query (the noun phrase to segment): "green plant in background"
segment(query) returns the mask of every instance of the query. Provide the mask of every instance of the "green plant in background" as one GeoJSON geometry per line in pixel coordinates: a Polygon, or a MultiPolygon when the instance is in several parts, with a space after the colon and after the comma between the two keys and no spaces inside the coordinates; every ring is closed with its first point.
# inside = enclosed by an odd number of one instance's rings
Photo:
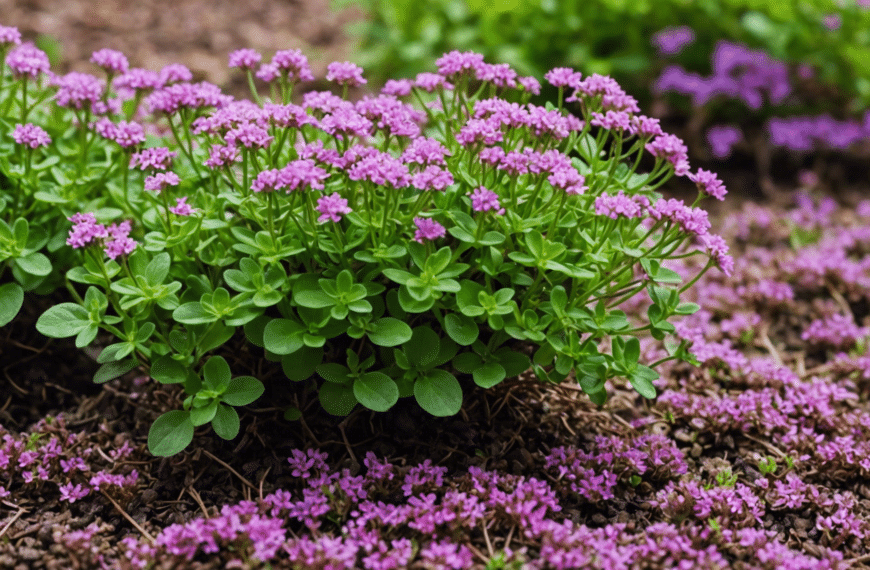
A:
{"type": "MultiPolygon", "coordinates": [[[[352,3],[363,6],[367,17],[350,28],[359,39],[358,61],[377,79],[418,73],[430,68],[436,55],[452,49],[469,49],[481,52],[490,60],[509,62],[521,72],[539,76],[550,67],[569,66],[587,73],[610,74],[645,103],[647,90],[658,72],[657,53],[650,39],[663,28],[691,25],[696,33],[696,44],[676,60],[687,69],[701,73],[709,73],[709,57],[717,41],[725,39],[765,51],[773,57],[792,63],[805,63],[819,70],[821,80],[837,85],[846,99],[857,97],[860,109],[870,103],[870,11],[855,1],[812,0],[805,2],[783,2],[776,0],[675,0],[630,2],[622,0],[536,0],[529,2],[470,0],[458,1],[436,0],[368,0],[352,3]]],[[[349,4],[346,0],[333,0],[337,8],[349,4]]]]}

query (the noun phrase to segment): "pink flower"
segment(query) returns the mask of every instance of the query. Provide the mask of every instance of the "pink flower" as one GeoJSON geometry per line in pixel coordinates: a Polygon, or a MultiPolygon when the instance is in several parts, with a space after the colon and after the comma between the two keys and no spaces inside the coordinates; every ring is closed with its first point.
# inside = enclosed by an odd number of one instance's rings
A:
{"type": "Polygon", "coordinates": [[[174,214],[180,216],[189,216],[193,214],[196,210],[186,203],[188,197],[184,197],[176,198],[176,206],[169,208],[169,211],[174,214]]]}
{"type": "Polygon", "coordinates": [[[180,181],[178,175],[173,172],[161,172],[154,175],[146,177],[144,184],[145,190],[153,191],[158,194],[168,186],[177,186],[180,181]]]}
{"type": "Polygon", "coordinates": [[[693,182],[695,182],[700,192],[706,195],[711,196],[719,200],[724,200],[727,191],[723,183],[714,173],[699,168],[696,173],[686,175],[693,182]]]}
{"type": "Polygon", "coordinates": [[[129,63],[127,58],[122,52],[106,48],[93,52],[90,61],[102,68],[109,74],[126,73],[129,68],[129,63]]]}
{"type": "Polygon", "coordinates": [[[381,93],[387,95],[392,95],[398,97],[410,95],[414,84],[410,79],[401,79],[399,80],[391,79],[386,81],[385,86],[381,89],[381,93]]]}
{"type": "Polygon", "coordinates": [[[367,80],[362,77],[363,69],[357,65],[346,61],[344,62],[333,62],[328,65],[326,79],[329,81],[334,81],[341,85],[346,85],[354,87],[367,83],[367,80]]]}
{"type": "Polygon", "coordinates": [[[87,496],[90,492],[89,488],[84,487],[80,484],[74,484],[70,482],[59,487],[61,495],[61,500],[73,503],[77,500],[87,496]]]}
{"type": "Polygon", "coordinates": [[[19,30],[14,27],[0,26],[0,43],[3,47],[7,47],[10,45],[21,45],[21,34],[19,30]]]}
{"type": "Polygon", "coordinates": [[[445,54],[435,61],[439,73],[446,78],[464,73],[477,72],[484,64],[484,55],[470,51],[460,52],[455,50],[445,54]]]}
{"type": "Polygon", "coordinates": [[[556,87],[568,87],[576,89],[582,78],[582,74],[579,72],[567,67],[557,67],[547,72],[544,77],[550,84],[556,87]]]}
{"type": "Polygon", "coordinates": [[[165,147],[154,147],[144,149],[131,155],[129,167],[132,168],[138,165],[141,170],[151,169],[154,170],[167,170],[171,167],[172,159],[178,154],[165,147]]]}
{"type": "Polygon", "coordinates": [[[312,73],[306,56],[298,49],[296,50],[280,50],[276,52],[272,59],[272,63],[280,73],[282,71],[288,73],[288,78],[295,82],[302,81],[313,81],[314,77],[312,73]]]}
{"type": "Polygon", "coordinates": [[[432,219],[419,217],[415,217],[413,221],[417,228],[413,239],[419,243],[423,243],[423,240],[432,240],[444,237],[446,231],[444,226],[432,219]]]}
{"type": "Polygon", "coordinates": [[[105,226],[97,223],[94,213],[78,213],[67,219],[74,224],[69,233],[67,244],[74,248],[80,248],[85,246],[96,238],[103,238],[108,236],[105,226]]]}
{"type": "Polygon", "coordinates": [[[47,133],[40,127],[36,125],[28,123],[23,125],[17,124],[13,132],[13,138],[17,144],[21,144],[29,147],[35,149],[41,146],[47,146],[51,143],[51,139],[47,133]]]}
{"type": "Polygon", "coordinates": [[[86,105],[93,105],[101,100],[104,88],[104,82],[93,75],[76,72],[71,72],[65,75],[54,78],[51,82],[59,88],[54,98],[58,105],[81,110],[86,105]]]}
{"type": "Polygon", "coordinates": [[[433,190],[442,191],[454,183],[454,179],[451,173],[447,170],[433,164],[412,177],[411,184],[421,190],[433,190]]]}
{"type": "Polygon", "coordinates": [[[168,85],[174,83],[191,81],[194,78],[192,73],[185,65],[178,63],[172,63],[163,67],[159,72],[158,76],[162,85],[168,85]]]}
{"type": "Polygon", "coordinates": [[[262,57],[260,53],[253,49],[243,48],[230,53],[228,66],[248,70],[253,70],[256,65],[261,61],[262,57]]]}
{"type": "Polygon", "coordinates": [[[317,218],[320,223],[329,220],[335,222],[340,222],[342,214],[352,213],[352,209],[348,207],[348,201],[337,193],[318,198],[316,209],[321,215],[317,218]]]}
{"type": "Polygon", "coordinates": [[[541,90],[541,84],[536,78],[531,76],[517,78],[518,83],[522,86],[525,91],[530,93],[534,95],[539,95],[541,90]]]}
{"type": "Polygon", "coordinates": [[[215,169],[219,167],[228,165],[241,160],[241,153],[237,147],[229,145],[213,145],[209,152],[209,158],[203,164],[210,168],[215,169]]]}
{"type": "Polygon", "coordinates": [[[473,210],[479,212],[486,212],[491,210],[500,215],[505,214],[505,209],[500,206],[498,196],[496,193],[489,190],[483,186],[480,186],[471,193],[472,207],[473,210]]]}
{"type": "Polygon", "coordinates": [[[140,91],[155,89],[163,86],[163,84],[158,73],[151,70],[139,68],[133,68],[120,76],[116,77],[113,81],[113,85],[115,89],[121,91],[125,90],[140,91]]]}
{"type": "Polygon", "coordinates": [[[29,76],[34,79],[41,73],[48,73],[50,69],[50,63],[47,55],[41,50],[37,48],[31,43],[26,43],[12,49],[6,57],[6,63],[10,68],[15,77],[29,76]]]}
{"type": "Polygon", "coordinates": [[[674,135],[668,134],[664,134],[657,137],[645,146],[646,150],[656,158],[666,160],[674,166],[675,175],[682,176],[688,173],[689,169],[688,157],[687,155],[688,149],[680,138],[674,135]]]}

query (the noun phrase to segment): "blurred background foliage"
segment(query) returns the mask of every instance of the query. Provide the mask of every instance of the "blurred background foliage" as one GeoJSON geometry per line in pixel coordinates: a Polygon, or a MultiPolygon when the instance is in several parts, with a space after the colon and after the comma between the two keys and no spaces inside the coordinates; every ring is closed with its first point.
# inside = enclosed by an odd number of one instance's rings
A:
{"type": "Polygon", "coordinates": [[[791,63],[813,65],[819,80],[836,86],[853,111],[870,107],[870,0],[622,0],[333,0],[336,7],[356,6],[364,11],[364,19],[353,24],[350,31],[357,39],[356,62],[365,67],[367,76],[380,84],[388,78],[407,77],[434,69],[434,60],[447,50],[473,50],[484,54],[488,61],[510,63],[519,73],[541,77],[548,69],[564,65],[585,72],[611,75],[643,102],[662,66],[650,38],[665,27],[687,25],[695,29],[696,41],[670,61],[702,75],[710,72],[710,56],[717,41],[728,40],[766,51],[770,56],[791,63]]]}

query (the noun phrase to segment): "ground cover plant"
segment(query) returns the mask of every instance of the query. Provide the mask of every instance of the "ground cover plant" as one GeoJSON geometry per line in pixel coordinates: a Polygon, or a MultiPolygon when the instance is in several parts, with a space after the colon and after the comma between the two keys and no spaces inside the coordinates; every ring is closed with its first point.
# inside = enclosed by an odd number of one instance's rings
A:
{"type": "MultiPolygon", "coordinates": [[[[383,285],[398,290],[384,312],[403,307],[437,251],[432,242],[468,245],[469,261],[484,269],[493,248],[465,240],[488,237],[483,219],[506,239],[496,244],[503,256],[549,284],[564,283],[573,302],[576,275],[560,276],[566,257],[535,258],[549,236],[558,234],[568,250],[573,221],[523,229],[516,239],[527,251],[507,250],[512,187],[531,191],[518,205],[563,195],[587,200],[574,214],[586,225],[602,221],[608,239],[599,242],[618,276],[596,280],[612,307],[592,296],[562,308],[557,285],[540,313],[564,326],[575,318],[595,352],[581,357],[567,377],[556,353],[524,361],[538,366],[508,379],[508,350],[498,354],[505,378],[490,386],[472,341],[469,356],[451,363],[450,374],[468,381],[458,417],[444,419],[418,413],[426,398],[400,399],[385,413],[357,397],[353,383],[370,380],[359,367],[370,356],[383,359],[378,331],[361,326],[350,347],[372,340],[372,354],[326,350],[314,371],[370,408],[358,407],[340,422],[320,409],[335,403],[312,383],[286,381],[312,372],[298,353],[295,359],[253,348],[266,343],[268,326],[287,326],[288,316],[269,303],[278,279],[244,257],[304,255],[262,250],[274,243],[268,208],[244,210],[228,195],[223,216],[202,217],[221,183],[267,201],[301,194],[273,192],[288,182],[287,170],[250,166],[280,156],[273,147],[244,146],[257,132],[197,123],[196,110],[154,123],[132,113],[138,103],[135,92],[113,112],[114,123],[68,120],[47,146],[35,128],[26,129],[42,153],[55,142],[84,137],[86,148],[70,143],[76,168],[105,174],[105,193],[72,184],[57,247],[42,244],[79,298],[29,296],[5,330],[5,345],[28,349],[33,355],[4,369],[10,390],[2,407],[0,564],[15,567],[673,568],[859,568],[866,556],[866,201],[841,211],[832,201],[801,195],[789,211],[753,207],[711,224],[703,210],[632,188],[634,184],[657,185],[673,170],[720,199],[725,190],[711,173],[690,170],[678,138],[631,140],[631,128],[656,129],[655,121],[638,117],[630,97],[605,78],[556,69],[545,78],[560,92],[557,106],[538,108],[470,92],[465,124],[440,141],[445,172],[453,179],[425,212],[448,227],[427,226],[413,218],[390,220],[397,236],[404,226],[408,265],[383,285]],[[516,130],[464,171],[459,158],[474,153],[473,108],[538,112],[569,132],[561,141],[576,176],[568,168],[538,176],[510,145],[516,130]],[[220,239],[207,240],[181,231],[192,220],[224,230],[251,217],[266,237],[237,241],[207,259],[240,258],[200,274],[222,280],[241,302],[214,315],[217,288],[159,306],[176,291],[198,280],[199,271],[175,271],[220,239]],[[203,386],[185,376],[189,423],[238,406],[240,415],[211,423],[230,442],[206,435],[172,457],[154,458],[154,425],[175,413],[182,396],[175,361],[192,367],[203,386]],[[234,147],[257,158],[223,170],[221,177],[196,175],[197,161],[213,158],[207,149],[234,147]],[[177,327],[168,347],[182,357],[139,369],[161,326],[177,327]],[[142,126],[155,150],[124,150],[122,132],[142,126]],[[237,333],[211,348],[190,338],[210,328],[238,327],[237,333]],[[463,218],[437,200],[456,192],[477,228],[449,224],[463,218]],[[623,381],[645,361],[661,372],[648,385],[623,381]],[[582,124],[557,111],[578,91],[582,124]],[[175,311],[186,305],[207,323],[177,322],[175,311]],[[201,145],[172,145],[201,126],[201,145]],[[270,408],[245,406],[267,390],[270,408]],[[61,334],[46,346],[33,327],[61,334]],[[648,257],[658,247],[668,254],[654,265],[648,257]],[[68,265],[55,262],[54,252],[64,248],[68,265]],[[646,257],[626,244],[648,244],[646,257]],[[670,324],[661,316],[683,304],[670,324]],[[722,239],[709,234],[709,227],[724,227],[722,239]]],[[[302,306],[332,297],[327,314],[376,312],[352,304],[361,272],[342,272],[341,240],[359,228],[372,258],[377,250],[371,234],[386,224],[351,224],[367,205],[335,199],[297,210],[308,226],[327,229],[319,238],[335,273],[319,288],[289,286],[290,299],[298,295],[302,306]]],[[[385,88],[396,95],[418,87],[423,115],[435,116],[462,102],[463,78],[470,86],[504,68],[458,52],[441,62],[461,62],[452,88],[432,97],[423,86],[445,81],[444,75],[392,83],[385,88]]],[[[418,348],[441,352],[445,337],[462,348],[461,334],[436,316],[427,321],[438,339],[393,352],[397,386],[411,373],[415,383],[441,365],[426,369],[418,348]]],[[[334,139],[297,126],[305,149],[316,136],[311,171],[324,199],[344,191],[355,181],[349,172],[330,194],[341,168],[318,156],[334,139]]],[[[215,88],[184,88],[183,69],[170,68],[175,77],[164,90],[262,121],[257,104],[233,106],[215,88]]],[[[319,92],[307,97],[334,107],[313,115],[321,130],[337,112],[346,120],[384,98],[365,98],[351,107],[319,92]]],[[[467,315],[457,293],[455,316],[475,319],[483,337],[505,329],[480,295],[467,315]]],[[[406,192],[377,194],[382,202],[410,195],[431,165],[410,161],[406,192]]],[[[395,158],[426,153],[411,142],[399,153],[385,135],[372,141],[395,158]]],[[[514,337],[509,349],[532,358],[542,350],[535,339],[514,337]]],[[[360,82],[359,69],[349,64],[330,66],[333,79],[360,82]]],[[[543,338],[556,352],[574,350],[554,325],[543,338]]],[[[236,52],[230,62],[253,73],[256,53],[236,52]]],[[[54,171],[37,174],[36,189],[58,191],[54,171]]],[[[121,54],[94,54],[103,67],[121,69],[121,54]]],[[[521,289],[514,276],[482,272],[498,283],[521,289]]],[[[300,352],[321,341],[302,331],[300,352]]],[[[351,162],[382,155],[356,148],[351,162]]],[[[287,93],[280,79],[270,95],[278,100],[287,93]]]]}
{"type": "MultiPolygon", "coordinates": [[[[691,357],[678,342],[670,355],[655,362],[640,361],[640,336],[663,338],[675,329],[668,319],[697,311],[697,303],[680,303],[680,295],[710,267],[731,268],[726,249],[697,204],[704,196],[724,197],[722,182],[704,169],[691,174],[682,141],[663,132],[611,78],[556,68],[546,78],[560,91],[556,106],[543,107],[526,102],[541,86],[535,78],[519,77],[509,66],[488,64],[474,52],[450,52],[438,60],[438,72],[388,83],[381,94],[352,103],[327,91],[307,92],[299,106],[291,102],[294,88],[314,79],[306,58],[299,50],[278,51],[268,64],[249,48],[233,52],[228,63],[247,72],[255,102],[233,100],[208,83],[191,83],[187,69],[170,65],[160,74],[130,67],[123,53],[100,49],[91,60],[105,71],[106,81],[78,72],[52,78],[46,90],[41,83],[48,61],[38,49],[25,43],[12,49],[8,59],[14,80],[5,104],[19,108],[21,121],[38,114],[27,93],[40,102],[57,90],[44,115],[65,114],[57,146],[69,143],[74,161],[55,160],[44,181],[25,164],[35,203],[54,204],[52,224],[72,222],[65,243],[81,255],[64,276],[74,300],[51,306],[35,324],[40,333],[55,338],[73,337],[80,349],[96,343],[101,329],[115,336],[100,352],[95,382],[102,383],[143,364],[157,382],[184,385],[183,409],[162,414],[151,429],[148,448],[157,455],[177,454],[192,441],[195,428],[209,423],[222,438],[235,439],[241,426],[235,407],[253,403],[266,391],[262,381],[251,375],[234,376],[220,350],[238,330],[271,361],[280,361],[287,378],[316,390],[327,413],[346,416],[358,404],[382,413],[409,396],[433,416],[455,416],[462,404],[461,374],[487,389],[532,367],[539,378],[556,384],[572,374],[597,404],[606,401],[605,381],[624,377],[645,397],[655,397],[656,364],[691,357]],[[674,173],[694,179],[700,191],[694,205],[664,199],[654,191],[674,173]],[[645,323],[629,323],[619,305],[644,291],[655,301],[645,323]],[[709,258],[688,281],[661,265],[667,259],[694,255],[709,258]],[[172,134],[147,147],[145,129],[172,134]],[[270,98],[261,103],[254,76],[270,87],[270,98]],[[563,112],[567,103],[578,103],[584,120],[563,112]],[[637,169],[644,154],[655,158],[648,173],[637,169]],[[40,61],[19,74],[18,59],[40,61]],[[414,96],[420,108],[399,100],[414,96]]],[[[360,67],[335,61],[326,74],[344,92],[365,82],[360,67]]],[[[14,132],[19,145],[50,147],[51,137],[35,123],[21,123],[14,132]]],[[[22,298],[19,286],[6,299],[13,311],[22,298]]],[[[35,255],[29,247],[13,260],[15,268],[35,255]]],[[[287,407],[288,420],[300,412],[287,407]]]]}

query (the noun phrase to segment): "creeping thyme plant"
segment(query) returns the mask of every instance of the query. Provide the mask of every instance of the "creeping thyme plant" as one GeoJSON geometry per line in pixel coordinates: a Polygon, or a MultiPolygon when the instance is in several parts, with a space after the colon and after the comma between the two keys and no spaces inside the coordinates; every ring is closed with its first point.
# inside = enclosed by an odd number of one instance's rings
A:
{"type": "Polygon", "coordinates": [[[528,102],[541,83],[471,52],[451,52],[439,59],[437,72],[388,82],[379,94],[348,99],[365,82],[360,68],[347,62],[329,64],[327,76],[340,93],[302,90],[314,76],[302,52],[281,50],[266,64],[253,49],[232,52],[229,64],[248,75],[253,100],[235,100],[176,64],[157,72],[131,68],[122,53],[97,51],[91,60],[105,72],[105,79],[82,73],[52,76],[33,46],[20,45],[9,51],[3,86],[3,220],[0,236],[15,282],[3,286],[4,308],[42,280],[65,284],[74,300],[53,306],[40,317],[36,329],[50,337],[75,337],[76,346],[102,345],[95,382],[106,382],[142,365],[157,382],[182,384],[187,395],[180,408],[158,417],[149,434],[149,448],[157,455],[173,455],[191,443],[195,427],[210,423],[221,438],[234,439],[241,423],[234,407],[248,405],[265,393],[263,382],[251,376],[234,376],[226,358],[227,343],[237,332],[284,369],[287,379],[315,387],[327,413],[346,416],[358,405],[382,412],[409,396],[430,414],[448,417],[461,409],[464,382],[488,388],[529,369],[546,382],[576,381],[595,403],[605,402],[607,381],[627,379],[643,397],[655,397],[656,365],[672,359],[693,361],[685,342],[673,341],[668,356],[652,363],[642,358],[639,337],[671,338],[671,318],[698,310],[679,296],[713,265],[730,272],[727,249],[696,204],[708,194],[721,200],[726,190],[712,172],[690,172],[684,144],[639,111],[637,103],[610,78],[557,68],[545,75],[560,95],[544,108],[528,102]],[[688,176],[699,188],[698,202],[688,205],[655,192],[673,175],[688,176]],[[705,255],[700,274],[687,281],[667,267],[668,259],[705,255]],[[643,321],[629,321],[619,304],[644,294],[653,301],[643,321]],[[42,247],[58,260],[52,273],[42,247]],[[257,91],[257,81],[267,84],[268,96],[257,91]],[[24,59],[34,73],[21,73],[24,59]]]}

